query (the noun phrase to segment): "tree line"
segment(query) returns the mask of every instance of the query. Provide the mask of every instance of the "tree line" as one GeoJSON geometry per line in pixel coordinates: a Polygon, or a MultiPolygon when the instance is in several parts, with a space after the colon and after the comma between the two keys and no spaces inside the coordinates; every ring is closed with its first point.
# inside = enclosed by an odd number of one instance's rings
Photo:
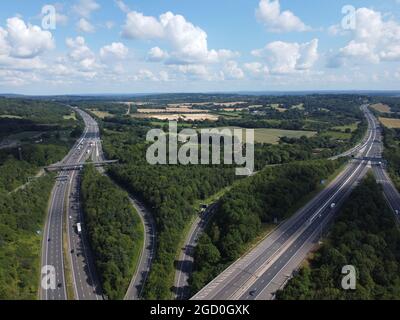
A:
{"type": "Polygon", "coordinates": [[[183,232],[193,216],[198,213],[198,209],[195,205],[200,201],[206,199],[232,183],[237,178],[233,166],[209,166],[205,165],[193,166],[164,165],[153,166],[148,164],[146,160],[147,145],[144,141],[148,127],[136,126],[117,131],[103,130],[104,149],[108,159],[119,159],[120,164],[111,166],[108,173],[118,184],[143,201],[151,211],[155,219],[157,229],[156,250],[156,256],[144,289],[144,297],[148,299],[167,299],[171,298],[175,269],[175,259],[179,248],[179,244],[184,236],[183,232]]]}
{"type": "Polygon", "coordinates": [[[309,266],[303,267],[289,282],[285,288],[277,293],[277,298],[281,300],[375,300],[400,299],[400,233],[393,214],[387,205],[380,186],[376,183],[373,176],[369,175],[361,185],[356,188],[341,210],[327,238],[323,241],[323,245],[309,262],[309,266]],[[354,265],[357,277],[355,290],[343,290],[341,284],[343,277],[342,268],[347,265],[354,265]]]}
{"type": "Polygon", "coordinates": [[[0,192],[0,300],[33,300],[37,298],[39,282],[41,245],[42,236],[41,236],[45,218],[47,211],[48,202],[54,182],[54,175],[47,175],[38,179],[25,188],[11,194],[8,194],[0,192]]]}
{"type": "Polygon", "coordinates": [[[388,170],[392,179],[396,186],[399,191],[400,189],[400,129],[394,129],[384,128],[384,157],[386,161],[387,159],[388,165],[388,170]]]}
{"type": "Polygon", "coordinates": [[[201,237],[194,253],[194,272],[190,280],[192,293],[196,293],[223,270],[227,266],[241,255],[252,241],[260,235],[265,226],[270,226],[280,222],[292,215],[303,199],[319,187],[322,179],[326,179],[341,165],[342,161],[317,160],[293,163],[271,168],[266,168],[254,176],[241,181],[221,198],[218,208],[206,231],[201,237]]]}
{"type": "Polygon", "coordinates": [[[81,183],[81,197],[83,205],[85,230],[87,231],[91,248],[94,254],[95,264],[100,277],[104,293],[108,299],[115,300],[122,300],[128,288],[138,262],[140,250],[142,249],[143,230],[141,222],[138,214],[130,202],[128,195],[113,184],[109,178],[100,174],[93,166],[86,166],[83,172],[81,183]]]}

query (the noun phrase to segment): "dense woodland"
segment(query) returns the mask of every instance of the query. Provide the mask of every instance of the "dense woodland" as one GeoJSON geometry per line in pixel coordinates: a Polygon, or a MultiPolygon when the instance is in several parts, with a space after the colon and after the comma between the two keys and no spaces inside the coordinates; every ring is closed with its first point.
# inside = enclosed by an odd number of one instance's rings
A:
{"type": "Polygon", "coordinates": [[[11,194],[7,194],[0,192],[0,300],[33,300],[37,298],[39,282],[40,268],[41,242],[41,232],[46,214],[49,196],[54,183],[54,176],[49,175],[38,179],[25,188],[11,194]]]}
{"type": "Polygon", "coordinates": [[[42,232],[49,198],[55,179],[54,175],[48,175],[38,178],[32,179],[39,171],[41,167],[54,163],[62,159],[67,153],[74,141],[82,133],[82,125],[80,121],[63,118],[71,114],[71,109],[51,102],[22,99],[6,99],[0,98],[0,245],[0,299],[37,299],[39,281],[42,232]]]}
{"type": "Polygon", "coordinates": [[[400,232],[396,224],[393,213],[388,207],[380,187],[371,175],[354,191],[343,207],[329,235],[322,246],[315,254],[309,265],[302,268],[298,274],[291,279],[283,291],[278,291],[277,298],[283,300],[353,300],[372,300],[400,299],[400,232]],[[356,290],[343,290],[341,286],[342,277],[341,270],[344,265],[353,265],[357,272],[357,279],[356,290]]]}
{"type": "Polygon", "coordinates": [[[305,197],[320,187],[320,181],[331,175],[341,165],[342,161],[331,161],[323,160],[317,161],[301,162],[265,169],[256,175],[240,182],[221,199],[219,208],[208,228],[206,233],[201,236],[199,243],[195,250],[195,271],[190,281],[193,293],[199,290],[219,273],[230,263],[240,256],[247,247],[262,231],[264,226],[280,222],[290,216],[305,197]]]}
{"type": "Polygon", "coordinates": [[[89,166],[84,169],[81,185],[81,194],[85,219],[85,227],[89,237],[91,247],[94,255],[96,267],[100,277],[104,293],[107,298],[112,300],[123,299],[135,270],[139,257],[139,253],[142,248],[143,234],[143,228],[138,214],[130,203],[128,195],[113,184],[109,178],[100,174],[94,167],[89,166]]]}
{"type": "Polygon", "coordinates": [[[82,122],[63,118],[71,114],[71,109],[62,105],[41,101],[18,99],[8,99],[0,98],[0,147],[0,192],[9,192],[26,183],[28,179],[38,173],[40,167],[52,164],[60,160],[65,156],[72,145],[82,132],[82,122]]]}
{"type": "Polygon", "coordinates": [[[136,127],[123,132],[113,132],[105,131],[104,139],[104,149],[109,159],[120,159],[120,165],[111,166],[109,173],[118,184],[145,202],[152,212],[156,222],[157,232],[157,251],[155,261],[145,287],[145,297],[149,299],[167,299],[171,297],[171,288],[175,271],[174,264],[180,241],[182,241],[183,231],[192,217],[197,213],[196,202],[207,198],[230,184],[237,178],[234,173],[234,168],[222,166],[152,166],[147,163],[145,156],[147,146],[143,141],[147,128],[136,127]]]}
{"type": "Polygon", "coordinates": [[[68,152],[68,147],[64,145],[36,145],[27,145],[21,148],[21,161],[18,149],[12,149],[0,150],[0,193],[5,192],[10,192],[27,182],[29,178],[36,175],[40,167],[46,166],[61,160],[64,155],[68,152]]]}
{"type": "Polygon", "coordinates": [[[13,116],[17,119],[21,118],[27,120],[40,124],[52,124],[59,123],[63,121],[63,116],[71,115],[71,109],[65,105],[59,104],[53,102],[29,99],[9,99],[0,97],[0,115],[6,115],[13,116]]]}
{"type": "MultiPolygon", "coordinates": [[[[203,200],[227,186],[232,184],[235,178],[233,168],[205,166],[149,166],[145,160],[145,153],[148,146],[144,141],[147,131],[153,127],[150,120],[134,119],[114,114],[116,117],[103,119],[102,124],[105,151],[108,159],[119,159],[121,164],[112,167],[109,173],[120,185],[140,198],[152,209],[157,225],[157,255],[145,289],[145,297],[150,299],[161,298],[170,298],[171,286],[173,282],[174,262],[183,231],[196,211],[193,205],[199,200],[203,200]]],[[[279,145],[259,144],[255,145],[255,162],[257,171],[271,165],[279,165],[299,161],[310,161],[331,156],[356,143],[361,139],[366,129],[362,114],[359,109],[360,101],[357,96],[332,97],[325,101],[316,95],[308,97],[283,97],[267,99],[255,97],[250,103],[257,103],[260,98],[262,105],[280,100],[283,107],[289,108],[286,112],[278,112],[267,106],[261,110],[265,114],[254,116],[250,114],[244,115],[239,119],[221,119],[216,123],[208,122],[194,123],[197,128],[232,125],[239,125],[243,127],[299,129],[322,130],[332,129],[337,126],[359,123],[358,129],[351,135],[352,139],[348,141],[339,141],[335,138],[320,136],[314,138],[282,139],[279,145]],[[289,107],[304,102],[304,110],[293,110],[289,107]]],[[[255,219],[254,226],[237,244],[228,230],[219,230],[227,233],[222,235],[217,249],[222,258],[215,265],[213,274],[241,251],[260,231],[262,223],[271,223],[260,213],[265,208],[260,204],[258,214],[244,215],[251,226],[255,219]],[[222,249],[223,241],[227,247],[222,249]],[[229,245],[236,248],[228,249],[229,245]]],[[[306,184],[301,190],[305,192],[298,195],[297,191],[289,192],[288,199],[278,203],[278,199],[273,199],[276,209],[283,204],[282,211],[287,210],[287,204],[293,205],[295,201],[316,188],[315,183],[322,177],[332,172],[336,167],[321,169],[310,170],[314,165],[319,166],[320,162],[312,162],[309,166],[308,172],[296,180],[293,172],[294,183],[284,179],[278,186],[278,177],[274,174],[275,188],[282,188],[281,193],[286,194],[285,188],[291,189],[298,185],[306,184]]],[[[211,276],[208,269],[197,273],[197,287],[207,279],[200,279],[207,273],[208,280],[211,276]]],[[[271,167],[267,172],[280,174],[282,169],[271,167]]],[[[245,213],[250,212],[255,203],[246,203],[245,213]]],[[[106,102],[103,107],[98,106],[99,110],[111,112],[114,107],[108,110],[106,102]]],[[[249,184],[244,188],[250,188],[249,201],[254,190],[249,184]]],[[[275,210],[276,218],[283,219],[279,211],[275,210]]],[[[226,220],[220,220],[221,227],[227,225],[226,220]]],[[[235,203],[234,196],[227,203],[235,203]]],[[[190,124],[180,124],[185,127],[190,124]]]]}
{"type": "Polygon", "coordinates": [[[182,239],[184,227],[197,212],[194,206],[195,201],[205,199],[231,183],[235,180],[234,170],[220,167],[194,166],[190,167],[180,166],[161,166],[153,167],[149,165],[137,165],[133,163],[111,168],[110,175],[122,186],[140,198],[151,208],[156,221],[157,229],[157,254],[145,287],[145,297],[149,299],[169,299],[175,270],[174,263],[179,244],[182,239]]]}
{"type": "Polygon", "coordinates": [[[386,161],[387,159],[388,165],[388,170],[392,179],[396,186],[399,191],[400,189],[400,129],[392,129],[384,128],[384,143],[385,147],[384,152],[384,157],[386,161]]]}

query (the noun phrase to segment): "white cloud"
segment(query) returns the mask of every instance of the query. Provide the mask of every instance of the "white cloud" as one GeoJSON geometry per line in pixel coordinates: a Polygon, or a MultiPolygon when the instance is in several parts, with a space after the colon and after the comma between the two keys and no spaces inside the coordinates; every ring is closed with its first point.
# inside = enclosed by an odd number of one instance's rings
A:
{"type": "Polygon", "coordinates": [[[130,12],[130,10],[128,6],[121,0],[115,0],[116,5],[118,6],[120,10],[126,13],[130,12]]]}
{"type": "Polygon", "coordinates": [[[146,39],[163,38],[163,28],[160,22],[155,18],[151,16],[145,16],[141,13],[134,11],[127,13],[125,25],[124,24],[122,35],[127,38],[134,39],[146,39]]]}
{"type": "Polygon", "coordinates": [[[54,41],[51,32],[43,30],[40,27],[31,25],[26,25],[24,21],[17,17],[7,19],[7,25],[6,29],[0,28],[0,54],[9,55],[15,58],[21,58],[28,59],[36,57],[45,51],[55,48],[54,41]]]}
{"type": "Polygon", "coordinates": [[[134,75],[134,80],[137,81],[158,81],[159,79],[155,76],[153,72],[147,69],[140,69],[137,74],[134,75]]]}
{"type": "Polygon", "coordinates": [[[100,56],[103,60],[112,59],[121,59],[119,60],[125,59],[128,54],[129,50],[123,43],[118,42],[118,43],[115,42],[110,45],[105,46],[100,49],[100,56]]]}
{"type": "Polygon", "coordinates": [[[251,51],[254,56],[266,59],[270,65],[270,72],[274,74],[288,74],[310,69],[311,69],[318,59],[318,39],[314,39],[310,42],[300,44],[295,42],[293,43],[289,42],[277,41],[269,43],[262,49],[251,51]]]}
{"type": "Polygon", "coordinates": [[[56,20],[57,24],[64,26],[67,25],[69,19],[67,15],[62,14],[58,12],[56,14],[56,20]]]}
{"type": "Polygon", "coordinates": [[[167,12],[161,15],[158,19],[151,16],[145,16],[141,13],[133,11],[127,14],[127,18],[122,33],[124,37],[132,39],[165,40],[172,49],[169,55],[168,64],[188,64],[213,63],[236,56],[238,54],[227,50],[208,50],[207,34],[205,31],[189,22],[181,15],[176,15],[171,12],[167,12]]]}
{"type": "Polygon", "coordinates": [[[176,70],[190,78],[195,79],[210,80],[211,78],[208,69],[203,65],[179,65],[175,67],[176,70]]]}
{"type": "Polygon", "coordinates": [[[371,63],[379,63],[382,61],[400,61],[400,26],[395,20],[385,20],[381,13],[367,8],[359,8],[356,12],[356,28],[350,32],[352,38],[347,45],[341,48],[337,54],[331,56],[327,66],[336,67],[340,67],[350,60],[353,62],[360,63],[366,62],[371,63]]]}
{"type": "Polygon", "coordinates": [[[307,26],[297,16],[290,11],[281,11],[280,4],[279,0],[260,0],[259,6],[256,10],[256,16],[259,21],[265,25],[268,31],[275,32],[289,32],[294,31],[301,32],[306,31],[311,29],[307,26]]]}
{"type": "Polygon", "coordinates": [[[223,71],[225,76],[229,79],[233,79],[235,80],[242,79],[244,78],[244,74],[243,70],[239,67],[237,62],[235,61],[229,61],[225,63],[223,71]]]}
{"type": "Polygon", "coordinates": [[[269,73],[269,71],[268,67],[258,62],[252,62],[250,63],[246,63],[244,64],[244,68],[252,78],[262,78],[266,77],[269,73]]]}
{"type": "Polygon", "coordinates": [[[79,2],[73,6],[73,10],[80,16],[85,18],[89,18],[91,16],[92,12],[97,10],[100,9],[100,5],[94,0],[79,0],[79,2]]]}
{"type": "Polygon", "coordinates": [[[301,70],[306,70],[311,69],[319,57],[318,50],[318,46],[319,42],[318,39],[313,39],[311,42],[300,45],[299,54],[300,52],[300,57],[298,60],[296,64],[296,69],[301,70]]]}
{"type": "Polygon", "coordinates": [[[82,18],[78,21],[77,26],[78,31],[86,33],[91,33],[95,32],[95,28],[89,21],[84,18],[82,18]]]}
{"type": "Polygon", "coordinates": [[[25,86],[39,81],[39,71],[45,71],[48,66],[40,59],[40,55],[46,51],[53,48],[54,44],[52,36],[50,32],[44,31],[35,26],[27,25],[20,18],[16,17],[7,20],[7,25],[5,29],[0,26],[0,84],[3,86],[25,86]]]}
{"type": "Polygon", "coordinates": [[[148,60],[154,62],[159,62],[164,60],[168,58],[168,53],[162,50],[162,49],[158,47],[155,47],[151,48],[148,54],[148,60]]]}
{"type": "Polygon", "coordinates": [[[170,76],[169,76],[168,72],[167,72],[163,70],[159,72],[159,80],[162,81],[168,81],[170,80],[170,76]]]}
{"type": "Polygon", "coordinates": [[[74,39],[72,38],[67,38],[66,43],[70,50],[69,57],[72,62],[76,68],[86,71],[93,71],[96,69],[101,68],[97,61],[95,55],[89,47],[87,46],[84,38],[79,36],[74,39]]]}

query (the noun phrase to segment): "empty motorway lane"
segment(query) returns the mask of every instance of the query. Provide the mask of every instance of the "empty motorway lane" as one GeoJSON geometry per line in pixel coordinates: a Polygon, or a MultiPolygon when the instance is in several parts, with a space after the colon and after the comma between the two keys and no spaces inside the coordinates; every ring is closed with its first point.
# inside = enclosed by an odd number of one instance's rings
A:
{"type": "Polygon", "coordinates": [[[189,281],[188,283],[191,274],[193,270],[194,254],[194,250],[198,243],[199,238],[204,231],[208,223],[217,209],[217,204],[213,204],[208,207],[206,211],[196,218],[186,238],[183,246],[181,250],[177,264],[177,269],[175,275],[174,285],[175,297],[178,300],[184,300],[190,298],[189,281]]]}

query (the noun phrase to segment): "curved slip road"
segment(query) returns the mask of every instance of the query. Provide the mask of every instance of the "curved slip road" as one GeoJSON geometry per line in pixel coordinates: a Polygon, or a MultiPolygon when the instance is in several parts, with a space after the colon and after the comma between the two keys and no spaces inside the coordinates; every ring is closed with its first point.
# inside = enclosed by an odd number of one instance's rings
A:
{"type": "Polygon", "coordinates": [[[177,262],[177,268],[175,274],[174,286],[175,298],[178,300],[184,300],[190,298],[190,289],[188,281],[193,270],[193,266],[194,258],[193,256],[195,247],[197,246],[200,236],[204,231],[208,223],[217,209],[217,204],[213,204],[200,216],[196,218],[187,236],[183,246],[180,252],[179,259],[177,262]]]}

